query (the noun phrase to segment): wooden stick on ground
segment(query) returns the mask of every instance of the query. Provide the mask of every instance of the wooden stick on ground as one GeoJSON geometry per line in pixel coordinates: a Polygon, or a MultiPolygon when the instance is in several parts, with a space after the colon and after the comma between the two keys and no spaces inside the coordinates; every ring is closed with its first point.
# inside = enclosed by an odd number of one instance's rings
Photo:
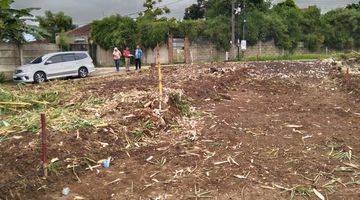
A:
{"type": "Polygon", "coordinates": [[[44,177],[47,177],[48,173],[47,172],[47,143],[46,126],[46,118],[44,113],[41,113],[41,142],[42,152],[41,159],[44,172],[44,177]]]}

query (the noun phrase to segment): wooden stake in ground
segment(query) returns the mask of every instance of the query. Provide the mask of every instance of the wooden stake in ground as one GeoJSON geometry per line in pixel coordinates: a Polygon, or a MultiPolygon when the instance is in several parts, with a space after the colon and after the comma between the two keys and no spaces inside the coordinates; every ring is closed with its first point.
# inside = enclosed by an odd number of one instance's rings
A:
{"type": "Polygon", "coordinates": [[[162,110],[162,103],[163,89],[162,78],[162,74],[160,60],[160,52],[159,54],[160,48],[158,43],[156,49],[157,49],[156,64],[158,70],[158,74],[159,84],[158,82],[159,88],[159,110],[162,110]]]}
{"type": "Polygon", "coordinates": [[[347,87],[348,85],[349,87],[350,79],[349,66],[348,68],[347,66],[345,77],[347,87]]]}
{"type": "Polygon", "coordinates": [[[46,118],[44,113],[41,113],[41,140],[42,150],[41,159],[43,167],[44,172],[44,176],[47,177],[47,143],[46,126],[46,118]]]}

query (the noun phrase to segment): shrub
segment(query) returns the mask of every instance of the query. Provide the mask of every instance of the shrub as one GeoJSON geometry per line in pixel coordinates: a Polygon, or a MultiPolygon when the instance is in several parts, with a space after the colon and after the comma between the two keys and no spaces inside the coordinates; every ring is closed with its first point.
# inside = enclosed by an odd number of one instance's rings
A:
{"type": "Polygon", "coordinates": [[[0,72],[0,83],[4,83],[6,81],[6,77],[4,73],[2,72],[0,72]]]}

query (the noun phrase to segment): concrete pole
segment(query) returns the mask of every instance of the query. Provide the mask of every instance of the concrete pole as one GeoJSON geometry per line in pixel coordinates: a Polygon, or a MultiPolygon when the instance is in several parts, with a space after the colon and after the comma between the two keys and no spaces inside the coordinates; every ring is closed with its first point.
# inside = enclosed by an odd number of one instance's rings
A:
{"type": "Polygon", "coordinates": [[[173,50],[174,52],[173,45],[173,36],[171,33],[168,38],[168,60],[169,64],[172,64],[173,62],[173,50]]]}
{"type": "Polygon", "coordinates": [[[186,64],[190,64],[191,63],[191,59],[190,46],[190,41],[188,37],[185,37],[184,42],[184,48],[185,58],[185,62],[186,64]]]}

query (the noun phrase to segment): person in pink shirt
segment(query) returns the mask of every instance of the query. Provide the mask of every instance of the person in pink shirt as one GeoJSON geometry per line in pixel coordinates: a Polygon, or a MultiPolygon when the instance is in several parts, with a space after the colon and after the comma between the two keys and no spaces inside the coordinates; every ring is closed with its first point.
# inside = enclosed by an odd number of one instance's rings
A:
{"type": "Polygon", "coordinates": [[[116,71],[119,72],[120,70],[120,59],[122,55],[120,51],[119,51],[117,47],[115,47],[113,53],[113,57],[115,65],[116,71]]]}
{"type": "Polygon", "coordinates": [[[125,58],[125,63],[126,71],[130,71],[130,57],[132,56],[130,52],[128,47],[126,47],[126,48],[123,52],[123,54],[125,58]]]}

